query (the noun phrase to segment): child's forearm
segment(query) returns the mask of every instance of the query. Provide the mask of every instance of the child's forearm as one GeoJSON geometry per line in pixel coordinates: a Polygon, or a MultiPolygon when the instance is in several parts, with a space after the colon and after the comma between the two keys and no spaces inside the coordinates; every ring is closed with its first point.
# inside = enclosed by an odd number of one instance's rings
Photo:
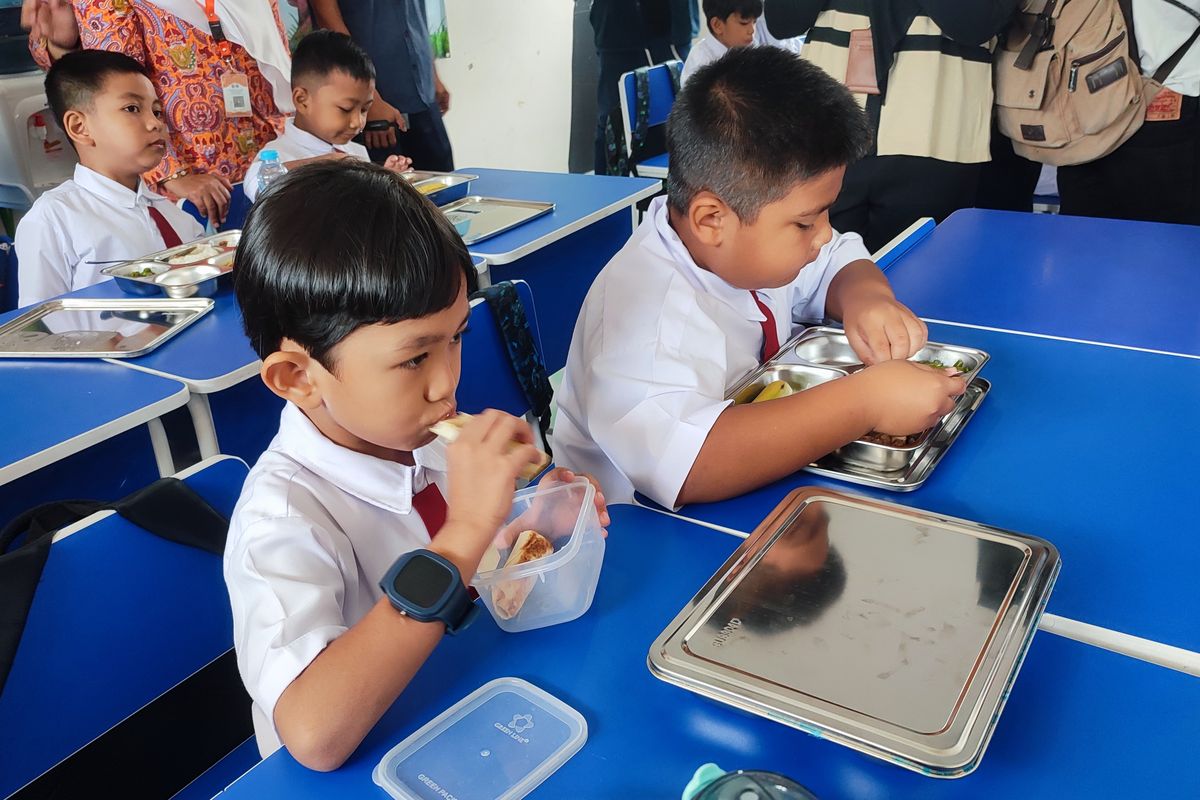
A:
{"type": "Polygon", "coordinates": [[[445,633],[442,622],[421,623],[397,612],[385,596],[355,625],[328,645],[284,691],[274,709],[274,723],[283,743],[295,759],[312,770],[329,771],[340,767],[411,681],[445,633]]]}
{"type": "Polygon", "coordinates": [[[894,294],[885,275],[873,262],[864,259],[852,262],[841,269],[830,284],[826,299],[826,316],[844,322],[847,308],[865,300],[874,300],[879,298],[894,299],[894,294]]]}
{"type": "Polygon", "coordinates": [[[730,406],[719,417],[711,430],[677,498],[676,505],[718,501],[742,494],[797,471],[820,457],[868,432],[875,425],[862,376],[856,374],[786,397],[762,403],[730,406]]]}

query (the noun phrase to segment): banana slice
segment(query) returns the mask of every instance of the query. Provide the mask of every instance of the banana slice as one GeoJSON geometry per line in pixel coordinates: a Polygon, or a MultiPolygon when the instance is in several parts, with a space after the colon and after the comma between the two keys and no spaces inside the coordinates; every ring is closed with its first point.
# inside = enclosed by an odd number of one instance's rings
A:
{"type": "Polygon", "coordinates": [[[754,404],[792,395],[795,391],[791,385],[785,381],[781,380],[776,380],[769,384],[756,396],[752,402],[754,404]]]}

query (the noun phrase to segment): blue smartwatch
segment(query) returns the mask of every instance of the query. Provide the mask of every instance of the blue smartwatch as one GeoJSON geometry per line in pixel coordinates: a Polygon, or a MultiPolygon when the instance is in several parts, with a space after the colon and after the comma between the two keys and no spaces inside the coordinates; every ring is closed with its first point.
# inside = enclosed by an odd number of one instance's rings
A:
{"type": "Polygon", "coordinates": [[[477,604],[472,600],[456,566],[444,557],[432,551],[421,549],[402,555],[391,567],[380,583],[381,588],[398,611],[420,622],[442,621],[448,634],[454,635],[469,626],[479,612],[477,604]]]}

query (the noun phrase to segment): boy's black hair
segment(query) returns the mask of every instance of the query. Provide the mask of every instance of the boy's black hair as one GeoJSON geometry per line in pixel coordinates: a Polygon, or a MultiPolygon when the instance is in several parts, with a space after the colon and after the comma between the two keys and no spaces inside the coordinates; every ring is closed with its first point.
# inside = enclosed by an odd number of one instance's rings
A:
{"type": "Polygon", "coordinates": [[[704,18],[711,33],[711,21],[714,17],[723,21],[728,19],[730,15],[735,14],[748,19],[756,19],[762,15],[764,9],[763,0],[703,0],[702,7],[704,18]]]}
{"type": "Polygon", "coordinates": [[[244,318],[244,329],[258,355],[263,358],[279,349],[284,338],[292,339],[332,373],[335,369],[334,347],[360,327],[380,323],[388,324],[433,314],[451,306],[465,281],[468,293],[477,289],[475,271],[462,239],[444,215],[399,175],[363,161],[325,161],[307,165],[287,174],[262,195],[247,217],[235,262],[235,293],[244,318]]]}
{"type": "Polygon", "coordinates": [[[91,106],[93,97],[102,90],[104,83],[110,76],[120,74],[136,74],[146,76],[146,71],[140,63],[123,53],[104,50],[80,50],[67,53],[51,66],[46,76],[44,84],[49,106],[60,129],[65,131],[64,117],[66,112],[72,110],[83,111],[91,106]]]}
{"type": "Polygon", "coordinates": [[[671,207],[684,214],[697,193],[706,189],[724,201],[745,224],[753,223],[762,207],[782,199],[798,184],[859,159],[869,151],[871,139],[866,117],[848,90],[825,71],[794,54],[776,47],[733,48],[718,60],[698,70],[683,87],[668,117],[667,141],[669,156],[668,197],[671,207]]]}
{"type": "Polygon", "coordinates": [[[347,35],[330,30],[317,30],[305,36],[292,53],[291,83],[295,86],[307,78],[323,79],[335,71],[340,71],[357,80],[365,82],[374,81],[376,77],[375,68],[367,52],[347,35]]]}

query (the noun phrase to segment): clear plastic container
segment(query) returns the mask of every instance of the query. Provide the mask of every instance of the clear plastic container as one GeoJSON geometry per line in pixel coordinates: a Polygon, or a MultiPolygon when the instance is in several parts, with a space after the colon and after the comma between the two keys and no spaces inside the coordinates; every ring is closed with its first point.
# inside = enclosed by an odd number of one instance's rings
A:
{"type": "Polygon", "coordinates": [[[582,747],[587,738],[587,723],[578,712],[530,683],[514,678],[500,678],[483,685],[390,750],[373,770],[373,781],[396,800],[515,800],[526,796],[582,747]]]}
{"type": "Polygon", "coordinates": [[[574,620],[586,612],[592,603],[603,560],[605,543],[594,504],[594,488],[584,477],[569,483],[543,483],[516,493],[508,520],[499,538],[507,544],[499,549],[498,568],[478,573],[472,583],[500,628],[509,632],[526,631],[574,620]],[[555,552],[540,559],[505,568],[513,542],[523,530],[536,530],[552,543],[555,552]],[[515,614],[510,614],[513,595],[524,598],[515,614]]]}
{"type": "Polygon", "coordinates": [[[262,162],[257,176],[256,197],[262,196],[270,184],[276,181],[286,174],[288,170],[280,160],[277,151],[270,149],[264,149],[259,154],[258,159],[262,162]]]}

